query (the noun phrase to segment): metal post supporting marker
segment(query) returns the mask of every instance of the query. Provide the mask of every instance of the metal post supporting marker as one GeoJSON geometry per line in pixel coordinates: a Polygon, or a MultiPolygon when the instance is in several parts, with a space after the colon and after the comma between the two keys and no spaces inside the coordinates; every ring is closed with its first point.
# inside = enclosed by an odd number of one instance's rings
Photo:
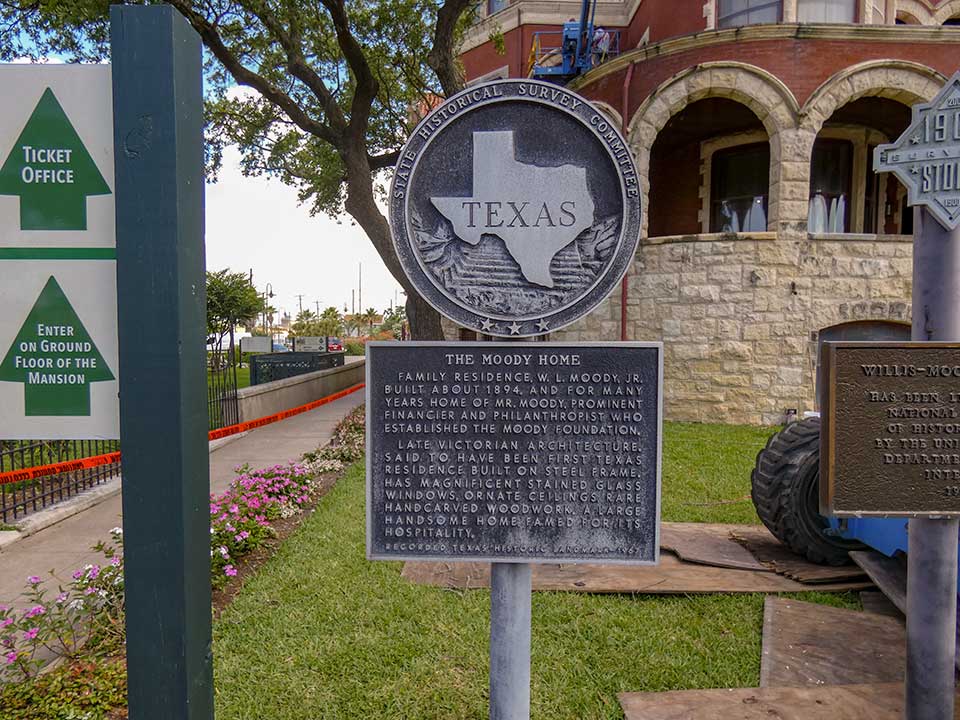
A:
{"type": "MultiPolygon", "coordinates": [[[[954,716],[958,540],[959,520],[919,518],[909,520],[908,586],[907,591],[907,660],[905,690],[905,716],[907,720],[952,720],[954,716]]],[[[960,230],[948,231],[924,208],[914,208],[913,309],[913,339],[927,341],[960,341],[960,230]]]]}
{"type": "Polygon", "coordinates": [[[129,713],[133,720],[210,720],[213,716],[209,511],[209,462],[207,437],[205,271],[203,232],[203,121],[200,41],[193,29],[169,6],[115,6],[111,8],[111,32],[114,120],[121,433],[123,456],[123,506],[129,713]]]}
{"type": "MultiPolygon", "coordinates": [[[[527,563],[491,563],[490,662],[490,720],[529,720],[530,713],[532,564],[527,563]]],[[[546,336],[533,336],[532,341],[543,340],[546,336]]]]}
{"type": "Polygon", "coordinates": [[[528,720],[530,711],[530,683],[532,566],[528,563],[491,563],[490,663],[490,720],[528,720]]]}

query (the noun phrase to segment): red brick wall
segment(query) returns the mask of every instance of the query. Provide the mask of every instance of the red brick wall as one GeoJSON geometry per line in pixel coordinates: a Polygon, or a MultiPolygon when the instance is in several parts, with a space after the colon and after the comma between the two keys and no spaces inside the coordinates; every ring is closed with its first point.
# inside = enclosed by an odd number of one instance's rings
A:
{"type": "MultiPolygon", "coordinates": [[[[913,61],[929,66],[949,77],[957,70],[960,42],[928,43],[881,43],[851,40],[783,39],[729,43],[699,48],[688,51],[650,59],[637,66],[631,84],[629,102],[629,115],[633,114],[642,102],[662,83],[680,71],[707,61],[730,60],[754,65],[770,72],[788,86],[801,106],[816,88],[836,72],[846,67],[869,60],[900,59],[913,61]]],[[[622,70],[579,90],[588,97],[606,101],[619,108],[621,104],[621,87],[626,70],[622,70]]],[[[956,38],[960,41],[960,30],[956,38]]]]}
{"type": "Polygon", "coordinates": [[[696,33],[705,30],[705,19],[703,15],[703,0],[661,0],[657,1],[643,0],[633,18],[627,31],[627,42],[621,46],[625,49],[632,49],[636,47],[648,27],[650,28],[650,43],[656,42],[668,38],[696,33]]]}

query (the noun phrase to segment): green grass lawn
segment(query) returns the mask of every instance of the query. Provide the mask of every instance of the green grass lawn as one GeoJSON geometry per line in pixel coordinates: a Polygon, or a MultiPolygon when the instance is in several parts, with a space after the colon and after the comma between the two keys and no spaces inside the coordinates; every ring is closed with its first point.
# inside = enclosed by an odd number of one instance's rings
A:
{"type": "MultiPolygon", "coordinates": [[[[248,365],[237,367],[236,371],[237,379],[237,389],[248,387],[250,384],[250,369],[248,365]]],[[[212,373],[212,371],[208,368],[207,374],[209,383],[212,373]]]]}
{"type": "MultiPolygon", "coordinates": [[[[270,562],[251,578],[215,626],[214,655],[218,719],[255,720],[310,718],[444,720],[487,717],[489,592],[455,591],[411,585],[400,578],[401,563],[369,562],[364,557],[364,468],[355,464],[270,562]]],[[[622,691],[748,686],[758,684],[763,595],[661,596],[587,595],[538,591],[533,598],[532,717],[562,719],[623,718],[615,695],[622,691]]],[[[664,446],[663,519],[720,522],[756,522],[749,502],[738,502],[749,493],[749,469],[768,432],[761,429],[667,423],[664,446]]],[[[856,608],[855,596],[806,593],[798,598],[856,608]]]]}

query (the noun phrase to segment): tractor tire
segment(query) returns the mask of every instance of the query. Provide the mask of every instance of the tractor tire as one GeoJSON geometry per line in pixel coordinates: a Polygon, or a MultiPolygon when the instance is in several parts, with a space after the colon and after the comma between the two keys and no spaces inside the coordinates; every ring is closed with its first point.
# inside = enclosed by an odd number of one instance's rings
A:
{"type": "Polygon", "coordinates": [[[796,553],[817,564],[837,566],[849,562],[848,552],[864,547],[861,543],[825,534],[830,524],[819,513],[819,452],[820,418],[812,417],[793,423],[769,438],[765,448],[758,453],[755,467],[751,475],[751,494],[754,505],[761,520],[774,536],[796,553]]]}

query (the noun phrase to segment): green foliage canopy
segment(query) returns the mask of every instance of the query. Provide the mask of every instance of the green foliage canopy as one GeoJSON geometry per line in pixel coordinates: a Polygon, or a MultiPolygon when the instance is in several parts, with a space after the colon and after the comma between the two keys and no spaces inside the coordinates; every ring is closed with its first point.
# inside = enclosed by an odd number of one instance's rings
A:
{"type": "Polygon", "coordinates": [[[243,272],[230,273],[229,268],[213,272],[208,271],[206,281],[207,303],[207,323],[208,333],[214,337],[216,346],[220,348],[223,338],[237,325],[251,326],[255,324],[257,315],[264,311],[264,301],[249,281],[249,277],[243,272]]]}
{"type": "MultiPolygon", "coordinates": [[[[199,34],[206,48],[205,65],[208,170],[215,175],[227,146],[238,147],[244,174],[273,176],[296,188],[300,199],[312,212],[349,213],[365,231],[393,275],[418,305],[415,320],[429,334],[439,332],[439,317],[415,295],[395,256],[386,219],[376,204],[383,191],[381,171],[392,168],[409,129],[413,109],[431,107],[436,95],[450,95],[463,85],[454,50],[461,33],[473,16],[479,0],[320,0],[308,4],[297,0],[168,0],[199,34]]],[[[0,60],[58,55],[74,60],[94,62],[109,58],[108,4],[99,0],[16,0],[0,3],[0,60]]]]}

